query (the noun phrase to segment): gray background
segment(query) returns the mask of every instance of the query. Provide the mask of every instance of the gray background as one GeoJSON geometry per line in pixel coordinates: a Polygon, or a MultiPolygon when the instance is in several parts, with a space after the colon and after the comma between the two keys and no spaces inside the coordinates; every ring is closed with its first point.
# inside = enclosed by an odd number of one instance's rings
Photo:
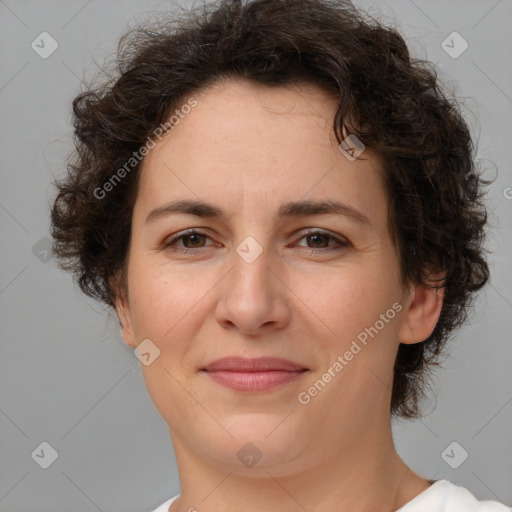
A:
{"type": "MultiPolygon", "coordinates": [[[[170,5],[166,2],[77,0],[70,1],[0,0],[0,153],[1,171],[0,204],[1,256],[0,279],[1,350],[0,367],[0,510],[4,512],[133,511],[150,510],[180,490],[168,429],[147,395],[137,359],[122,341],[115,317],[76,290],[69,275],[57,269],[53,259],[45,262],[49,224],[49,203],[55,194],[49,182],[63,173],[63,161],[71,140],[70,107],[84,77],[95,71],[93,58],[99,63],[114,50],[119,35],[148,11],[170,5]],[[42,31],[48,31],[60,46],[48,59],[42,59],[30,46],[42,31]],[[58,451],[58,459],[47,469],[42,469],[30,455],[45,440],[58,451]]],[[[498,168],[498,178],[489,190],[488,203],[494,228],[489,240],[492,281],[478,299],[472,321],[454,338],[452,353],[435,379],[435,394],[426,409],[432,412],[419,421],[394,423],[396,445],[401,456],[416,471],[430,478],[445,478],[467,487],[479,497],[512,503],[512,379],[510,369],[512,358],[512,282],[510,269],[512,194],[511,152],[512,87],[511,35],[512,1],[430,1],[395,0],[379,3],[379,11],[402,30],[414,55],[434,61],[440,67],[440,77],[462,97],[473,132],[479,137],[479,154],[490,178],[498,168]],[[470,44],[467,50],[454,60],[440,45],[455,30],[470,44]],[[455,440],[470,456],[455,470],[440,455],[455,440]]],[[[375,13],[376,2],[355,2],[375,13]]],[[[456,447],[452,459],[461,457],[461,448],[456,447]]]]}

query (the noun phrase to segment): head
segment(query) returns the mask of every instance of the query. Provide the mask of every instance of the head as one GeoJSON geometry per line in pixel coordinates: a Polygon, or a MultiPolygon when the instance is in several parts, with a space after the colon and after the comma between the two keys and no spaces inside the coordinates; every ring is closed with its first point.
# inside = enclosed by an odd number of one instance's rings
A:
{"type": "Polygon", "coordinates": [[[176,436],[189,437],[204,455],[229,446],[230,438],[255,440],[278,457],[297,457],[286,439],[314,439],[324,430],[346,438],[376,417],[418,417],[429,373],[454,330],[464,322],[475,293],[489,280],[483,247],[486,213],[482,200],[483,183],[475,166],[471,136],[456,103],[442,92],[432,65],[411,58],[400,34],[359,13],[350,4],[313,0],[248,2],[226,1],[124,36],[118,51],[119,77],[81,93],[73,102],[76,147],[51,211],[55,253],[87,294],[116,309],[126,343],[133,348],[149,338],[161,353],[143,372],[152,399],[176,436]],[[300,381],[249,399],[208,382],[201,369],[216,358],[234,355],[283,357],[307,369],[300,381]],[[355,159],[340,150],[355,142],[365,148],[355,159]],[[274,435],[265,437],[293,407],[296,411],[274,435]],[[181,200],[181,213],[161,209],[181,200]],[[325,207],[336,202],[345,206],[332,213],[325,207]]]}

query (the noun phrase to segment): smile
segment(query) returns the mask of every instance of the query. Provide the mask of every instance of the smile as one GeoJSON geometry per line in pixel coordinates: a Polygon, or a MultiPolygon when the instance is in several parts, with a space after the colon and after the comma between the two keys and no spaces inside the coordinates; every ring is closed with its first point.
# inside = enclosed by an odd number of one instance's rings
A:
{"type": "Polygon", "coordinates": [[[217,383],[238,391],[251,392],[265,391],[293,381],[299,378],[309,370],[291,371],[285,371],[281,370],[273,371],[242,372],[238,371],[221,371],[205,371],[204,373],[217,383]]]}

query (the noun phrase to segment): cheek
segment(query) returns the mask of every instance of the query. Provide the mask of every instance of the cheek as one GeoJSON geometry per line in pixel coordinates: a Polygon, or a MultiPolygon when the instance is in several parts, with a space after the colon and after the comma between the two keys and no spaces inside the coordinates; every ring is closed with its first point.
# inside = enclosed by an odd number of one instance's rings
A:
{"type": "Polygon", "coordinates": [[[201,311],[205,307],[207,295],[214,287],[219,278],[218,273],[205,271],[198,272],[199,267],[164,264],[155,264],[149,259],[141,256],[130,261],[129,282],[130,300],[134,331],[140,337],[153,339],[163,347],[169,348],[169,340],[173,340],[173,351],[179,350],[180,340],[186,340],[188,331],[192,335],[194,331],[198,329],[203,319],[201,311]]]}
{"type": "MultiPolygon", "coordinates": [[[[337,343],[350,343],[361,331],[373,325],[397,299],[396,286],[389,262],[368,259],[355,265],[345,266],[319,265],[304,269],[283,268],[281,274],[285,287],[275,282],[274,294],[282,294],[291,309],[291,320],[317,336],[326,340],[330,338],[337,343]]],[[[201,329],[209,310],[215,309],[216,295],[226,268],[217,266],[209,268],[206,262],[179,265],[163,262],[156,263],[140,252],[130,260],[128,277],[134,330],[137,337],[159,340],[167,345],[169,339],[185,339],[201,329]]]]}
{"type": "Polygon", "coordinates": [[[367,327],[373,325],[386,310],[391,307],[396,298],[392,283],[387,283],[383,279],[375,279],[372,269],[360,267],[361,268],[340,269],[330,270],[327,274],[297,278],[293,280],[294,284],[293,290],[296,295],[301,298],[310,311],[309,315],[316,319],[318,327],[339,344],[349,342],[367,327]]]}

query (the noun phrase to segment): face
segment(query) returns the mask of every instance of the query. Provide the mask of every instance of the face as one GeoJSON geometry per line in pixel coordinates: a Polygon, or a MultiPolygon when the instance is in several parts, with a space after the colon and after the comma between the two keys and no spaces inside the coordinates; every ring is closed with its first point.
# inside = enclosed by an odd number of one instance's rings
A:
{"type": "Polygon", "coordinates": [[[232,471],[246,471],[239,449],[261,454],[258,468],[273,468],[276,476],[316,462],[338,449],[347,453],[378,437],[388,427],[392,369],[399,343],[420,342],[433,330],[440,309],[426,290],[412,287],[403,291],[399,279],[399,259],[387,229],[388,201],[378,158],[367,148],[358,160],[349,160],[339,149],[331,128],[337,102],[316,86],[267,88],[247,82],[227,81],[194,95],[197,105],[163,137],[145,158],[132,223],[132,235],[127,268],[127,296],[116,303],[126,343],[134,348],[148,338],[161,352],[149,365],[142,365],[144,379],[153,402],[169,426],[174,446],[232,471]],[[269,371],[249,376],[226,372],[203,371],[211,363],[223,357],[275,357],[294,362],[302,372],[274,371],[275,385],[269,386],[269,371]],[[161,208],[177,201],[207,203],[211,208],[161,208]],[[315,203],[342,203],[335,212],[310,207],[315,203]]]}

